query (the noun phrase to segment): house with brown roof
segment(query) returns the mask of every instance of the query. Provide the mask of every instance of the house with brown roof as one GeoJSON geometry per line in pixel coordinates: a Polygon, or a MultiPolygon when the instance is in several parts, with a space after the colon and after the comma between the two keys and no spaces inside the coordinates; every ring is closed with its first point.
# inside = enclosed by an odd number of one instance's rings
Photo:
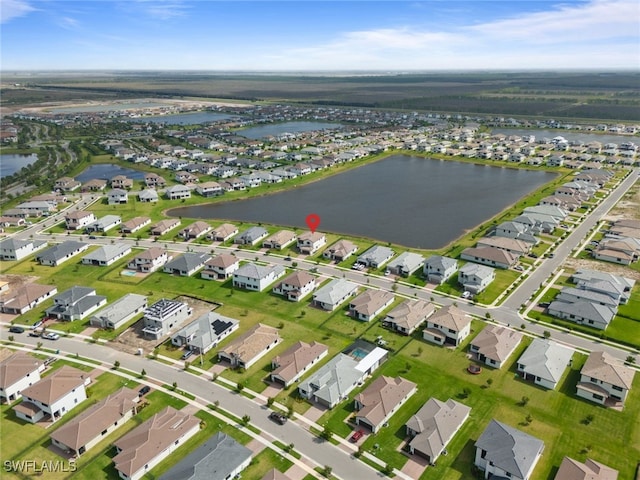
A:
{"type": "Polygon", "coordinates": [[[427,321],[427,326],[423,333],[423,339],[427,341],[441,345],[450,345],[457,346],[471,333],[471,318],[463,311],[453,305],[449,305],[442,308],[427,321]]]}
{"type": "Polygon", "coordinates": [[[145,173],[144,181],[147,187],[153,188],[158,187],[162,187],[166,186],[166,180],[159,175],[153,172],[145,173]]]}
{"type": "Polygon", "coordinates": [[[68,213],[65,218],[66,229],[71,230],[78,230],[82,229],[95,222],[96,222],[97,218],[93,212],[79,210],[68,213]]]}
{"type": "Polygon", "coordinates": [[[355,423],[366,427],[374,433],[389,420],[394,413],[417,391],[417,384],[400,377],[393,378],[385,376],[380,376],[375,380],[362,392],[354,397],[354,407],[357,412],[355,418],[355,423]]]}
{"type": "Polygon", "coordinates": [[[392,304],[395,297],[391,292],[380,290],[367,289],[367,290],[353,299],[349,305],[349,311],[353,318],[363,321],[371,321],[385,309],[392,304]]]}
{"type": "Polygon", "coordinates": [[[619,472],[612,468],[588,458],[583,463],[565,456],[553,480],[617,480],[619,472]]]}
{"type": "Polygon", "coordinates": [[[577,385],[577,396],[607,406],[622,406],[626,400],[634,379],[635,371],[605,352],[601,351],[592,351],[581,370],[581,378],[577,385]]]}
{"type": "Polygon", "coordinates": [[[531,244],[520,240],[504,237],[490,236],[488,237],[482,237],[477,243],[477,247],[488,247],[500,249],[518,256],[522,256],[528,253],[531,249],[531,244]]]}
{"type": "Polygon", "coordinates": [[[44,363],[40,360],[32,356],[22,352],[17,352],[0,362],[0,400],[3,402],[11,403],[21,397],[21,391],[27,388],[37,382],[41,379],[40,374],[45,368],[44,363]]]}
{"type": "Polygon", "coordinates": [[[112,432],[120,427],[136,414],[136,406],[139,400],[138,392],[126,387],[124,387],[114,393],[109,395],[61,427],[54,431],[51,435],[52,444],[65,452],[74,456],[80,456],[95,445],[112,432]]]}
{"type": "Polygon", "coordinates": [[[201,273],[201,278],[209,280],[219,279],[222,280],[231,277],[235,271],[239,268],[240,264],[238,258],[230,254],[223,253],[213,258],[210,259],[205,262],[203,271],[201,273]]]}
{"type": "Polygon", "coordinates": [[[238,367],[247,369],[257,361],[281,341],[278,330],[279,329],[258,323],[257,325],[230,344],[218,352],[218,359],[228,362],[233,367],[238,367]]]}
{"type": "Polygon", "coordinates": [[[120,477],[127,480],[139,480],[154,467],[197,433],[200,428],[200,419],[192,415],[179,411],[172,407],[167,407],[133,430],[114,442],[117,453],[113,460],[120,477]]]}
{"type": "Polygon", "coordinates": [[[150,273],[165,265],[170,258],[169,253],[164,249],[157,247],[152,247],[139,253],[128,263],[127,267],[130,269],[137,270],[144,273],[150,273]]]}
{"type": "Polygon", "coordinates": [[[324,233],[318,232],[312,232],[308,231],[310,232],[305,232],[298,236],[297,243],[297,248],[302,254],[311,255],[317,252],[320,248],[326,244],[326,237],[324,233]]]}
{"type": "Polygon", "coordinates": [[[28,283],[19,288],[11,290],[0,298],[0,306],[3,313],[18,315],[24,314],[39,304],[52,297],[57,294],[57,287],[54,285],[42,285],[34,283],[28,283]]]}
{"type": "Polygon", "coordinates": [[[118,189],[130,189],[133,187],[134,181],[124,175],[117,175],[112,178],[110,182],[111,188],[118,189]]]}
{"type": "Polygon", "coordinates": [[[322,254],[324,258],[332,260],[337,263],[341,262],[345,260],[358,251],[358,246],[351,242],[347,240],[340,240],[325,250],[322,254]]]}
{"type": "Polygon", "coordinates": [[[401,303],[389,312],[382,321],[383,326],[405,335],[410,335],[432,315],[434,314],[435,308],[432,303],[414,299],[407,299],[401,303]]]}
{"type": "Polygon", "coordinates": [[[237,235],[239,231],[235,225],[229,223],[225,223],[210,231],[208,235],[207,234],[207,239],[214,241],[224,242],[229,240],[237,235]]]}
{"type": "Polygon", "coordinates": [[[285,248],[296,241],[297,241],[297,237],[294,231],[287,230],[281,230],[265,239],[262,244],[263,248],[275,249],[276,250],[281,250],[285,248]]]}
{"type": "Polygon", "coordinates": [[[291,301],[299,301],[313,291],[316,287],[316,277],[304,271],[295,271],[272,288],[273,293],[284,296],[286,298],[291,301]]]}
{"type": "Polygon", "coordinates": [[[150,230],[150,233],[155,236],[159,236],[163,235],[167,233],[171,230],[179,226],[180,224],[180,219],[166,219],[159,222],[152,226],[150,230]]]}
{"type": "Polygon", "coordinates": [[[87,398],[85,388],[91,380],[87,373],[76,368],[65,365],[53,373],[21,391],[23,401],[13,408],[18,418],[33,424],[45,420],[54,422],[66,414],[87,398]]]}
{"type": "Polygon", "coordinates": [[[179,235],[186,240],[196,239],[208,233],[212,228],[207,222],[201,221],[197,221],[180,231],[179,235]]]}
{"type": "Polygon", "coordinates": [[[502,249],[489,247],[470,247],[463,250],[460,257],[461,259],[496,268],[508,269],[517,263],[519,256],[502,249]]]}
{"type": "Polygon", "coordinates": [[[120,228],[123,234],[131,234],[136,232],[143,228],[151,223],[151,219],[148,217],[141,216],[139,217],[135,217],[132,219],[122,223],[120,228]]]}
{"type": "Polygon", "coordinates": [[[501,368],[509,357],[515,350],[522,338],[522,334],[509,328],[497,325],[487,325],[471,342],[470,347],[470,351],[477,356],[478,361],[483,362],[487,365],[497,368],[501,368]]]}
{"type": "Polygon", "coordinates": [[[286,388],[292,384],[308,371],[328,354],[328,347],[315,341],[308,343],[302,341],[298,341],[283,353],[277,356],[272,359],[272,366],[273,370],[270,375],[271,382],[280,384],[286,388]]]}

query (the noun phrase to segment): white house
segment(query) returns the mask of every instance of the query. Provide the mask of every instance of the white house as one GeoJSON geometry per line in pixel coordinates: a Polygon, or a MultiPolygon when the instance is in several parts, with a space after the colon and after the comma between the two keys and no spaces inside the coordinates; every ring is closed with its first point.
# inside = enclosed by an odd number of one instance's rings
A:
{"type": "Polygon", "coordinates": [[[47,243],[46,241],[32,240],[20,240],[12,238],[5,238],[0,241],[0,259],[4,261],[13,260],[20,260],[46,247],[47,243]]]}
{"type": "Polygon", "coordinates": [[[0,361],[0,400],[3,402],[11,403],[21,397],[21,392],[41,379],[40,374],[45,368],[44,363],[40,360],[32,356],[22,352],[18,352],[0,361]]]}
{"type": "Polygon", "coordinates": [[[400,377],[393,378],[385,376],[380,376],[373,381],[368,387],[354,398],[354,407],[356,411],[355,418],[355,424],[363,426],[375,433],[384,425],[417,390],[417,386],[415,383],[400,377]]]}
{"type": "Polygon", "coordinates": [[[532,382],[547,389],[555,389],[565,370],[570,364],[573,353],[573,351],[567,347],[550,340],[535,338],[518,360],[517,367],[517,373],[524,379],[532,382]]]}
{"type": "Polygon", "coordinates": [[[307,255],[311,255],[317,252],[320,248],[326,244],[326,237],[324,233],[318,232],[305,232],[298,236],[297,243],[297,249],[302,253],[307,255]]]}
{"type": "Polygon", "coordinates": [[[286,277],[273,288],[273,293],[281,295],[291,301],[299,301],[313,291],[316,287],[316,277],[304,271],[295,271],[295,272],[286,277]]]}
{"type": "Polygon", "coordinates": [[[93,223],[97,220],[96,216],[93,212],[85,211],[76,211],[68,213],[65,217],[65,222],[67,230],[80,230],[93,223]]]}
{"type": "Polygon", "coordinates": [[[204,265],[204,269],[201,273],[201,278],[209,280],[218,279],[226,279],[232,276],[232,275],[240,266],[239,259],[231,254],[223,253],[213,258],[206,261],[204,265]]]}
{"type": "Polygon", "coordinates": [[[242,266],[233,273],[233,287],[256,291],[262,291],[269,285],[286,273],[285,268],[279,265],[269,266],[263,266],[252,263],[249,263],[242,266]]]}
{"type": "Polygon", "coordinates": [[[577,385],[577,396],[607,406],[622,406],[626,399],[631,388],[635,374],[634,370],[626,366],[606,352],[600,351],[593,351],[589,356],[581,370],[581,378],[577,385]]]}
{"type": "Polygon", "coordinates": [[[463,311],[453,305],[449,305],[442,308],[436,313],[428,319],[426,328],[423,332],[423,338],[427,341],[441,345],[452,345],[457,346],[471,333],[471,318],[463,311]]]}

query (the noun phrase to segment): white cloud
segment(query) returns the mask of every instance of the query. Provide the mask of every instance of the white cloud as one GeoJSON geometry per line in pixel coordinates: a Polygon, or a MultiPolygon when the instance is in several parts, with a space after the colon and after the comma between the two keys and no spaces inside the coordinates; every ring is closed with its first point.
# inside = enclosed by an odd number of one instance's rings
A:
{"type": "Polygon", "coordinates": [[[31,12],[37,10],[29,4],[26,0],[0,0],[0,23],[5,23],[14,18],[26,15],[31,12]]]}
{"type": "Polygon", "coordinates": [[[71,17],[61,17],[57,22],[60,27],[68,29],[74,29],[78,27],[79,26],[79,22],[75,19],[71,17]]]}
{"type": "Polygon", "coordinates": [[[145,14],[159,20],[169,20],[178,17],[185,17],[187,14],[188,6],[180,0],[137,0],[135,3],[145,14]]]}

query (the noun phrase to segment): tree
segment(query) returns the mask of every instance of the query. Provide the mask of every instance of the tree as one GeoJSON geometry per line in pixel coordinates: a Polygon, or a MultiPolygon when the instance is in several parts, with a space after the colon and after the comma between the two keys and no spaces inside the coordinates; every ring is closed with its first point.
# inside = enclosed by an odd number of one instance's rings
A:
{"type": "Polygon", "coordinates": [[[267,406],[270,407],[272,406],[275,400],[273,397],[268,397],[267,400],[267,406]]]}
{"type": "Polygon", "coordinates": [[[176,391],[178,386],[178,385],[177,381],[174,381],[172,385],[173,392],[174,391],[176,391]]]}
{"type": "Polygon", "coordinates": [[[551,332],[547,330],[546,329],[543,333],[543,335],[545,339],[549,339],[551,336],[551,332]]]}
{"type": "Polygon", "coordinates": [[[324,477],[329,478],[331,475],[332,471],[332,467],[325,465],[321,472],[321,473],[324,477]]]}
{"type": "Polygon", "coordinates": [[[147,373],[145,369],[142,369],[140,375],[141,378],[144,378],[145,377],[147,373]]]}
{"type": "Polygon", "coordinates": [[[393,466],[387,463],[383,469],[382,472],[384,475],[388,476],[392,475],[394,470],[393,466]]]}
{"type": "Polygon", "coordinates": [[[520,406],[526,406],[529,402],[529,397],[525,396],[524,395],[521,399],[520,406]]]}
{"type": "Polygon", "coordinates": [[[236,386],[236,390],[239,394],[244,388],[244,385],[242,383],[238,382],[236,386]]]}
{"type": "Polygon", "coordinates": [[[113,368],[115,370],[116,370],[120,367],[120,363],[117,359],[114,363],[113,368]]]}
{"type": "Polygon", "coordinates": [[[249,415],[245,414],[242,418],[242,420],[241,422],[243,426],[247,426],[250,422],[251,419],[249,415]]]}
{"type": "Polygon", "coordinates": [[[328,441],[331,439],[333,434],[330,428],[326,425],[325,424],[324,428],[320,434],[320,437],[325,440],[328,441]]]}
{"type": "Polygon", "coordinates": [[[486,381],[487,386],[490,387],[492,384],[493,383],[493,379],[492,378],[488,378],[486,381]]]}

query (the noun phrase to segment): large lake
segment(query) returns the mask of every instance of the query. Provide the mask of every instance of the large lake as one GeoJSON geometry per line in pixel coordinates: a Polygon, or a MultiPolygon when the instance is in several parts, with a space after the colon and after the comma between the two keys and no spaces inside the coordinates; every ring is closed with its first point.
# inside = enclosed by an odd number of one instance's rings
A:
{"type": "Polygon", "coordinates": [[[265,125],[255,127],[251,127],[246,129],[237,131],[236,134],[252,139],[260,139],[271,136],[278,136],[287,133],[296,133],[340,128],[343,124],[337,123],[299,121],[288,122],[265,125]]]}
{"type": "Polygon", "coordinates": [[[301,227],[305,228],[305,217],[314,212],[322,218],[319,230],[366,237],[416,248],[439,249],[555,177],[554,173],[487,166],[451,161],[443,161],[403,155],[394,156],[294,189],[258,198],[221,203],[172,209],[170,215],[191,218],[221,219],[301,227]]]}
{"type": "Polygon", "coordinates": [[[124,175],[134,180],[140,180],[144,179],[145,172],[141,171],[118,166],[114,164],[96,164],[90,166],[74,178],[78,181],[85,182],[94,179],[102,179],[109,180],[117,175],[124,175]]]}
{"type": "Polygon", "coordinates": [[[20,171],[24,167],[37,161],[37,154],[2,154],[0,157],[0,179],[20,171]]]}
{"type": "Polygon", "coordinates": [[[175,114],[171,114],[155,116],[147,116],[128,119],[131,121],[143,123],[151,123],[171,125],[189,125],[202,124],[237,118],[237,115],[224,114],[208,111],[203,111],[202,112],[175,114]]]}
{"type": "Polygon", "coordinates": [[[625,142],[629,142],[640,143],[640,137],[625,135],[614,135],[590,133],[583,133],[560,130],[522,129],[493,129],[491,133],[495,134],[516,135],[520,136],[527,135],[534,135],[536,140],[544,138],[552,139],[557,136],[562,136],[568,141],[578,141],[586,143],[596,141],[603,144],[608,143],[612,143],[619,144],[625,142]]]}

